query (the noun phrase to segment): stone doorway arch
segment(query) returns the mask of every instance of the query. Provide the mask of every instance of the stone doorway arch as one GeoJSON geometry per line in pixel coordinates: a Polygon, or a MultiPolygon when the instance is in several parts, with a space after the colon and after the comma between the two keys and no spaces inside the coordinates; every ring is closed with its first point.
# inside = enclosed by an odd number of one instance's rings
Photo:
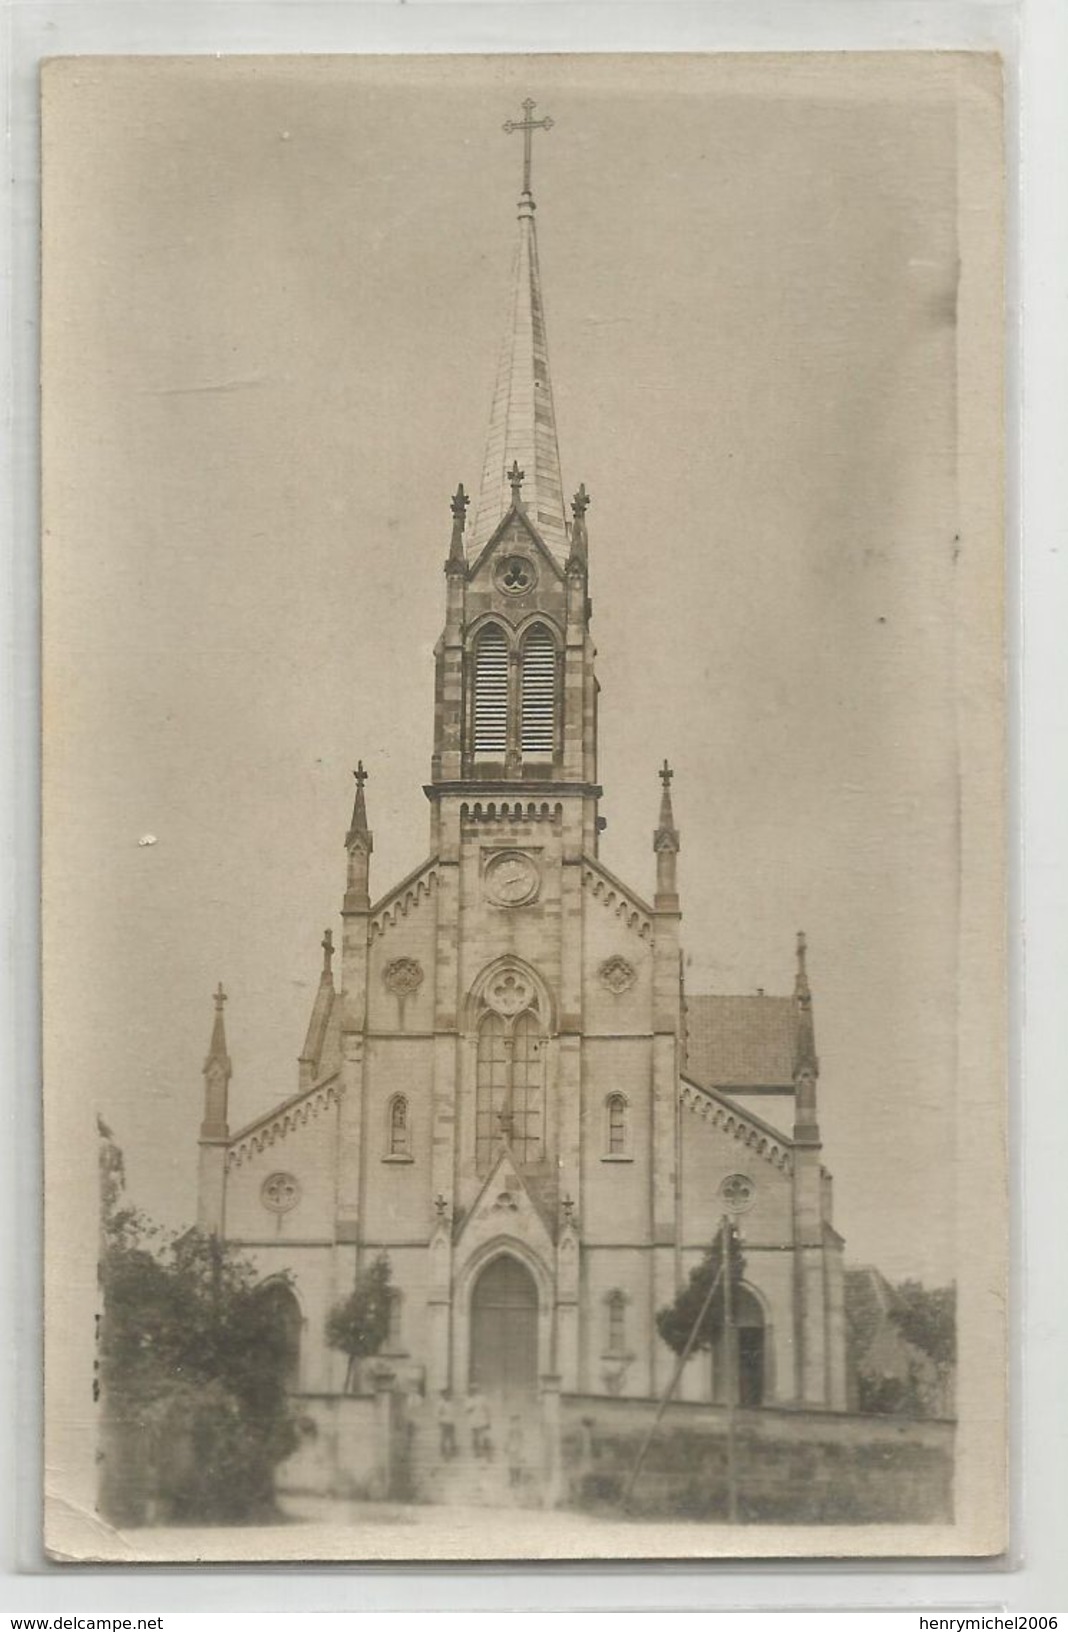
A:
{"type": "Polygon", "coordinates": [[[469,1385],[509,1406],[518,1406],[535,1397],[538,1385],[538,1334],[539,1304],[538,1289],[533,1274],[519,1258],[505,1251],[493,1257],[479,1273],[472,1289],[470,1307],[469,1385]]]}

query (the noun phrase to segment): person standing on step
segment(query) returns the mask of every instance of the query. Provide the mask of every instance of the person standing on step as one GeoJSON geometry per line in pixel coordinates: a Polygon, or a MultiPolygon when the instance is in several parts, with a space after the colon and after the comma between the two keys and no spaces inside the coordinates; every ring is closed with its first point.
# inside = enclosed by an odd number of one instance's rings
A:
{"type": "Polygon", "coordinates": [[[466,1410],[472,1433],[472,1449],[475,1460],[489,1460],[492,1454],[490,1437],[491,1417],[488,1402],[476,1386],[472,1386],[466,1406],[466,1410]]]}
{"type": "Polygon", "coordinates": [[[524,1474],[524,1434],[522,1421],[520,1415],[512,1415],[505,1441],[505,1445],[510,1487],[516,1490],[522,1486],[524,1474]]]}
{"type": "Polygon", "coordinates": [[[456,1435],[456,1413],[451,1391],[446,1389],[441,1391],[436,1413],[440,1437],[440,1455],[443,1461],[453,1460],[458,1450],[456,1435]]]}

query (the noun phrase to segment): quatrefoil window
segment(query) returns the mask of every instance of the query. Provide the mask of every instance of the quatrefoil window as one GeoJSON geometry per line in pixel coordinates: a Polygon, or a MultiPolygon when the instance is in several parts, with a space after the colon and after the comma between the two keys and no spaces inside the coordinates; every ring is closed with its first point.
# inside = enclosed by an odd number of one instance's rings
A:
{"type": "Polygon", "coordinates": [[[520,556],[508,556],[501,560],[496,570],[496,580],[499,587],[510,594],[523,594],[534,588],[536,581],[536,572],[533,564],[528,558],[520,556]]]}
{"type": "Polygon", "coordinates": [[[742,1174],[732,1174],[723,1179],[719,1187],[720,1195],[727,1211],[734,1213],[744,1212],[751,1207],[755,1198],[756,1187],[753,1180],[742,1174]]]}
{"type": "Polygon", "coordinates": [[[301,1195],[299,1183],[292,1174],[278,1172],[266,1177],[261,1187],[261,1198],[264,1206],[270,1210],[279,1213],[287,1212],[297,1205],[301,1195]]]}

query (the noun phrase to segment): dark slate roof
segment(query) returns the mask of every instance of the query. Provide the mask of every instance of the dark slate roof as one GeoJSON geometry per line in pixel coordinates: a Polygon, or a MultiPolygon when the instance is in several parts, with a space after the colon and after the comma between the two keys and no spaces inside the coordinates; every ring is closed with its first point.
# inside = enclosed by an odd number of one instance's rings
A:
{"type": "Polygon", "coordinates": [[[686,995],[687,1072],[700,1083],[723,1089],[758,1089],[788,1092],[794,1091],[795,1003],[791,997],[766,996],[686,995]]]}

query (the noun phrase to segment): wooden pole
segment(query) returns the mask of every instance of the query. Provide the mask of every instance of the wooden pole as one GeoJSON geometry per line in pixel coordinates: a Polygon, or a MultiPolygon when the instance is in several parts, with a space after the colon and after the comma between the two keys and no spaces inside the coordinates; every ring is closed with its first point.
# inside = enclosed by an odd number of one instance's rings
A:
{"type": "Polygon", "coordinates": [[[659,1404],[656,1415],[645,1436],[628,1480],[623,1497],[623,1507],[627,1507],[650,1445],[692,1350],[700,1328],[710,1307],[724,1270],[724,1260],[720,1266],[692,1327],[685,1346],[678,1359],[672,1376],[659,1404]]]}
{"type": "Polygon", "coordinates": [[[725,1214],[722,1221],[722,1261],[726,1269],[724,1296],[724,1350],[726,1362],[727,1454],[727,1491],[728,1523],[738,1523],[738,1505],[735,1416],[738,1390],[738,1373],[733,1304],[733,1292],[730,1260],[731,1244],[730,1218],[725,1214]]]}

